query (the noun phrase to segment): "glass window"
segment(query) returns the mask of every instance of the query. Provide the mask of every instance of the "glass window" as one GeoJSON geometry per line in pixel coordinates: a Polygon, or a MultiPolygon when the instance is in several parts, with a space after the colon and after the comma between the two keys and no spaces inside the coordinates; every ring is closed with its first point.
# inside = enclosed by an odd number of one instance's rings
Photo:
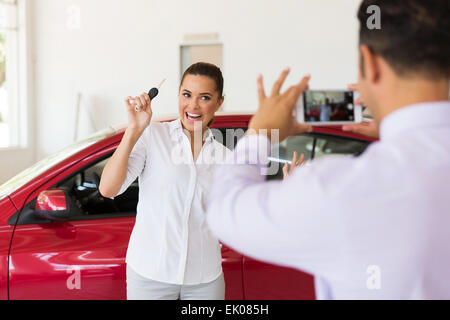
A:
{"type": "Polygon", "coordinates": [[[7,34],[6,23],[7,10],[6,3],[0,2],[0,147],[7,147],[9,144],[8,112],[9,112],[8,94],[6,84],[6,38],[7,34]]]}
{"type": "Polygon", "coordinates": [[[26,54],[20,54],[20,49],[24,49],[25,35],[24,29],[25,21],[19,22],[19,15],[22,20],[24,18],[18,12],[24,12],[25,2],[22,0],[0,0],[0,148],[17,147],[26,147],[27,127],[25,124],[26,116],[26,93],[25,82],[26,70],[18,65],[24,61],[26,54]]]}
{"type": "Polygon", "coordinates": [[[100,178],[104,168],[111,155],[106,158],[82,170],[55,186],[56,187],[66,190],[75,201],[81,210],[77,210],[83,214],[79,217],[78,213],[71,219],[96,218],[122,216],[132,216],[136,214],[136,210],[138,199],[138,179],[122,194],[112,199],[103,197],[99,191],[100,178]]]}
{"type": "MultiPolygon", "coordinates": [[[[113,199],[103,197],[99,191],[100,178],[104,167],[112,155],[112,153],[98,160],[86,167],[64,179],[48,189],[58,188],[64,190],[70,198],[69,202],[70,214],[69,221],[102,219],[107,218],[132,217],[136,216],[136,211],[138,199],[138,179],[135,180],[125,192],[113,199]]],[[[22,225],[51,223],[52,221],[39,217],[35,212],[37,197],[22,208],[19,220],[15,221],[19,216],[19,212],[12,216],[8,222],[11,225],[22,225]]]]}
{"type": "Polygon", "coordinates": [[[283,177],[282,168],[286,162],[291,163],[294,151],[297,151],[298,155],[305,154],[305,161],[306,161],[336,154],[352,156],[357,156],[364,152],[364,151],[371,142],[366,141],[330,135],[313,133],[290,137],[281,143],[282,144],[272,146],[271,162],[270,165],[278,165],[278,167],[275,175],[268,175],[266,180],[282,179],[283,177]]]}
{"type": "Polygon", "coordinates": [[[314,157],[315,159],[331,155],[340,155],[357,156],[364,152],[369,144],[369,142],[347,138],[332,136],[317,136],[316,140],[314,152],[314,157]]]}
{"type": "Polygon", "coordinates": [[[276,175],[267,175],[267,180],[282,179],[283,177],[282,168],[286,162],[290,164],[295,150],[299,155],[304,154],[305,158],[305,162],[311,160],[313,157],[314,137],[307,135],[299,135],[297,136],[292,136],[288,138],[279,144],[272,146],[270,161],[270,167],[274,166],[275,170],[269,170],[272,172],[276,172],[276,175]]]}

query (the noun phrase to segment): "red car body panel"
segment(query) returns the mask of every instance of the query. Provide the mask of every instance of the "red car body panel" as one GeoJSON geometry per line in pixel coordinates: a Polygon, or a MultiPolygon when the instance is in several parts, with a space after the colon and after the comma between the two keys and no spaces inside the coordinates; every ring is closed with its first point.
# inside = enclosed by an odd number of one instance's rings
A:
{"type": "Polygon", "coordinates": [[[15,232],[11,250],[10,265],[10,299],[108,299],[126,299],[125,266],[125,256],[129,237],[134,225],[134,219],[128,218],[107,219],[82,221],[26,226],[18,226],[15,232]],[[87,244],[93,249],[86,251],[87,244]]]}
{"type": "MultiPolygon", "coordinates": [[[[12,226],[8,224],[8,219],[21,208],[37,197],[39,193],[50,188],[62,179],[79,170],[93,161],[114,151],[120,142],[124,133],[124,129],[68,158],[25,185],[0,202],[0,299],[126,299],[126,277],[125,256],[130,235],[135,222],[135,217],[108,218],[45,224],[23,225],[12,226]]],[[[296,270],[272,265],[248,258],[224,245],[222,249],[223,263],[226,285],[226,299],[315,299],[313,278],[311,275],[296,270]]],[[[230,115],[216,117],[213,127],[221,128],[234,127],[247,127],[252,115],[230,115]]],[[[366,140],[368,139],[351,133],[343,133],[339,127],[315,127],[314,132],[328,133],[366,140]]]]}
{"type": "Polygon", "coordinates": [[[7,197],[0,201],[0,300],[8,299],[8,259],[10,244],[12,238],[14,227],[9,225],[8,222],[9,217],[13,215],[17,211],[9,197],[7,197]]]}
{"type": "Polygon", "coordinates": [[[243,262],[245,295],[246,299],[251,300],[265,299],[276,300],[315,300],[314,277],[308,274],[295,269],[283,267],[259,261],[248,257],[244,257],[243,262]]]}
{"type": "Polygon", "coordinates": [[[241,300],[245,299],[243,279],[243,255],[223,245],[222,250],[222,265],[225,279],[226,289],[226,300],[241,300]]]}

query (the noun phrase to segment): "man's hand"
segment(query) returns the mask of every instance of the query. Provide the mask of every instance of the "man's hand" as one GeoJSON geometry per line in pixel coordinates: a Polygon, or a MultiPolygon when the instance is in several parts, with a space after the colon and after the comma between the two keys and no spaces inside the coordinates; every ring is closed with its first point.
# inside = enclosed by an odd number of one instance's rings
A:
{"type": "MultiPolygon", "coordinates": [[[[343,131],[352,132],[354,133],[363,135],[371,138],[378,139],[379,139],[379,129],[374,120],[370,121],[372,122],[364,122],[360,124],[344,125],[342,128],[343,131]]],[[[358,85],[356,84],[351,84],[349,85],[348,86],[349,90],[356,91],[358,90],[358,85]]],[[[363,104],[363,102],[360,97],[355,103],[356,104],[363,104]]]]}
{"type": "Polygon", "coordinates": [[[311,126],[297,123],[293,115],[293,111],[300,96],[308,87],[310,76],[306,76],[296,85],[291,87],[282,94],[280,92],[282,86],[290,70],[286,69],[282,73],[278,80],[274,84],[271,94],[267,97],[265,93],[262,75],[258,79],[258,86],[259,108],[249,123],[249,129],[248,134],[265,134],[270,140],[271,136],[271,130],[275,129],[279,131],[279,143],[289,136],[311,131],[311,126]],[[265,128],[266,132],[260,130],[265,128]]]}
{"type": "Polygon", "coordinates": [[[345,131],[350,132],[362,135],[372,138],[377,139],[379,139],[379,131],[377,126],[374,120],[373,120],[369,122],[365,122],[358,124],[344,125],[341,130],[345,131]]]}

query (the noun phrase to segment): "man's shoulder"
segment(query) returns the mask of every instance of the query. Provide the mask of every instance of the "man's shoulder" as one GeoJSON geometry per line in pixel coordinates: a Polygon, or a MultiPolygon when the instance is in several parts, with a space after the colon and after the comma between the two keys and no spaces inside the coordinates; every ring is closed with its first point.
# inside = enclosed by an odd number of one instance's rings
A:
{"type": "Polygon", "coordinates": [[[351,191],[353,194],[364,193],[368,190],[378,189],[381,185],[391,184],[400,167],[394,155],[389,152],[389,147],[379,143],[374,143],[368,147],[364,153],[359,156],[338,155],[334,155],[317,159],[306,164],[304,174],[300,173],[302,168],[293,172],[299,171],[299,175],[298,179],[311,179],[334,194],[339,194],[351,191]]]}

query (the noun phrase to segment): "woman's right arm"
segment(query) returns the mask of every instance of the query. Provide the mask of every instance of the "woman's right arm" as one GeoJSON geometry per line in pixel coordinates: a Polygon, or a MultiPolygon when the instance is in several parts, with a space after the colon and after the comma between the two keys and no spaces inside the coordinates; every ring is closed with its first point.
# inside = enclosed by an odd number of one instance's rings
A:
{"type": "Polygon", "coordinates": [[[99,189],[100,192],[103,197],[112,198],[118,194],[127,176],[128,164],[128,160],[133,149],[144,131],[150,123],[152,115],[151,105],[151,101],[147,93],[143,93],[143,94],[132,99],[132,97],[127,97],[125,101],[128,115],[128,125],[121,142],[111,158],[110,158],[105,167],[102,174],[99,189]]]}

